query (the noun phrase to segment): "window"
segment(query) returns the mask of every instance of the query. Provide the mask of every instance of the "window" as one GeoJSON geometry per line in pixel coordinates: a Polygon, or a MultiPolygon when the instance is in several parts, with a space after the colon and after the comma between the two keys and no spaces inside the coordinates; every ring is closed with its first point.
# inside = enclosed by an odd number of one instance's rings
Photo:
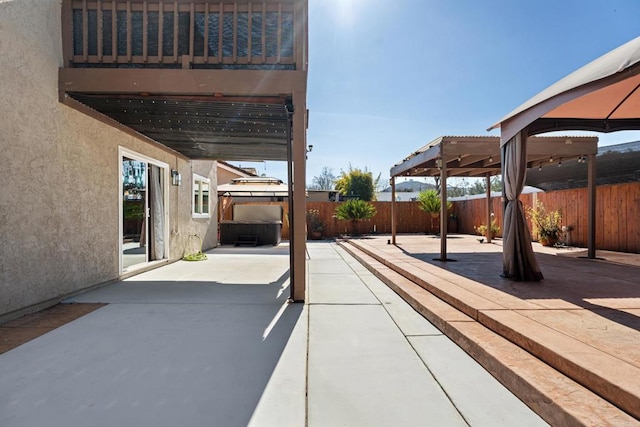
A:
{"type": "Polygon", "coordinates": [[[210,179],[194,174],[193,177],[193,217],[208,218],[210,217],[209,201],[210,179]]]}

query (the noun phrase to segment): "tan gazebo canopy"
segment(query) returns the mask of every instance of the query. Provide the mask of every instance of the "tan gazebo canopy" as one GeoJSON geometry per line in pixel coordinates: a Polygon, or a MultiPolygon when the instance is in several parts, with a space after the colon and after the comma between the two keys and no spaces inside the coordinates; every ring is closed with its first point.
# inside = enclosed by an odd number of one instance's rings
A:
{"type": "MultiPolygon", "coordinates": [[[[516,200],[522,188],[526,171],[525,160],[530,149],[530,136],[552,131],[575,130],[586,130],[604,132],[640,129],[640,36],[600,57],[557,82],[527,101],[489,128],[500,128],[503,159],[502,171],[506,196],[508,200],[504,220],[503,275],[518,280],[538,280],[542,278],[542,274],[533,254],[528,233],[523,224],[524,213],[516,200]]],[[[588,258],[595,258],[595,208],[593,204],[589,209],[588,258]]],[[[589,198],[595,198],[595,185],[589,185],[589,198]]],[[[590,167],[590,174],[595,172],[590,167]]]]}

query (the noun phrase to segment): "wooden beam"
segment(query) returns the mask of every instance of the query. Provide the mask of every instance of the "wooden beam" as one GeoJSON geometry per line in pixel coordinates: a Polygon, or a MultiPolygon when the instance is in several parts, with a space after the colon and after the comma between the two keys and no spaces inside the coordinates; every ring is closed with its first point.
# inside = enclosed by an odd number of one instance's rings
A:
{"type": "Polygon", "coordinates": [[[179,53],[178,48],[178,42],[179,28],[178,26],[179,22],[178,5],[177,1],[174,1],[173,10],[174,21],[173,22],[174,26],[173,27],[173,60],[176,64],[178,61],[178,57],[179,53]]]}
{"type": "Polygon", "coordinates": [[[87,1],[83,0],[82,3],[82,43],[83,41],[82,50],[83,60],[86,61],[88,57],[88,18],[87,1]]]}
{"type": "Polygon", "coordinates": [[[204,35],[203,52],[204,64],[209,62],[208,54],[209,50],[208,46],[209,40],[209,4],[207,1],[204,5],[204,35]]]}
{"type": "Polygon", "coordinates": [[[63,58],[63,66],[71,66],[72,59],[74,54],[73,29],[73,19],[71,2],[70,0],[65,0],[62,4],[61,19],[63,58]]]}
{"type": "Polygon", "coordinates": [[[164,13],[164,6],[162,0],[159,3],[159,11],[158,34],[158,58],[161,63],[163,59],[163,35],[164,27],[163,29],[164,13]]]}
{"type": "Polygon", "coordinates": [[[596,155],[591,153],[588,157],[588,250],[587,257],[590,259],[596,259],[596,232],[595,228],[596,206],[596,155]]]}
{"type": "Polygon", "coordinates": [[[440,153],[440,146],[435,146],[430,148],[423,152],[417,154],[412,158],[402,162],[401,164],[392,167],[390,172],[391,176],[403,176],[414,168],[418,167],[426,163],[431,160],[434,160],[439,157],[440,153]]]}
{"type": "Polygon", "coordinates": [[[392,244],[396,245],[396,234],[397,230],[396,217],[396,198],[395,177],[391,176],[390,180],[391,184],[391,220],[392,240],[392,244]]]}
{"type": "Polygon", "coordinates": [[[440,172],[441,194],[441,201],[440,224],[440,241],[441,245],[440,256],[439,261],[447,261],[447,188],[446,183],[447,175],[447,171],[446,162],[443,162],[442,167],[440,172]]]}
{"type": "Polygon", "coordinates": [[[103,53],[103,15],[102,4],[101,0],[97,0],[97,52],[98,60],[102,63],[103,53]]]}
{"type": "Polygon", "coordinates": [[[115,0],[113,0],[111,9],[112,11],[112,57],[111,62],[116,62],[118,54],[118,44],[117,46],[118,41],[117,18],[117,5],[115,0]]]}
{"type": "Polygon", "coordinates": [[[248,13],[247,11],[248,19],[248,27],[247,34],[248,32],[247,43],[248,57],[248,61],[251,65],[252,61],[252,8],[252,4],[250,1],[248,4],[248,13]]]}
{"type": "Polygon", "coordinates": [[[127,0],[126,5],[126,53],[127,61],[130,62],[132,57],[132,23],[131,4],[130,0],[127,0]]]}
{"type": "Polygon", "coordinates": [[[223,33],[224,25],[224,4],[220,1],[218,11],[219,11],[218,22],[218,53],[217,57],[218,63],[222,62],[223,58],[223,39],[224,31],[223,33]]]}
{"type": "Polygon", "coordinates": [[[239,70],[147,69],[100,69],[78,68],[59,68],[59,87],[65,92],[138,94],[142,93],[176,95],[206,95],[223,94],[241,96],[253,96],[289,94],[295,91],[306,91],[306,73],[299,71],[239,70]]]}
{"type": "Polygon", "coordinates": [[[568,136],[566,137],[529,137],[527,144],[527,157],[542,156],[564,157],[597,154],[597,147],[598,137],[578,137],[568,136]]]}
{"type": "Polygon", "coordinates": [[[486,215],[487,213],[486,220],[487,228],[486,237],[487,243],[491,243],[491,225],[492,221],[491,214],[492,209],[491,196],[491,175],[487,174],[485,179],[486,187],[486,215]]]}
{"type": "Polygon", "coordinates": [[[293,183],[294,187],[293,198],[293,210],[291,214],[295,221],[290,231],[290,239],[295,239],[295,246],[291,254],[296,267],[290,278],[291,284],[294,288],[293,295],[293,301],[304,301],[306,293],[306,263],[305,259],[306,249],[306,185],[305,181],[306,169],[306,98],[306,90],[293,93],[292,99],[295,110],[293,117],[293,154],[294,170],[293,183]]]}

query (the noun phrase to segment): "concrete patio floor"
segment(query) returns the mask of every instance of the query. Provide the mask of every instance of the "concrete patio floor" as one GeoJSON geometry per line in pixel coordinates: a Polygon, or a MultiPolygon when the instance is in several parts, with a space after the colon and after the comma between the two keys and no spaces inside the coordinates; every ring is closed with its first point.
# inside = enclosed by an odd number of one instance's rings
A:
{"type": "Polygon", "coordinates": [[[373,236],[342,242],[343,246],[362,261],[378,277],[386,282],[422,313],[505,383],[548,421],[561,426],[570,421],[591,425],[640,425],[640,255],[598,251],[596,260],[582,259],[587,250],[575,248],[547,248],[533,244],[545,278],[542,282],[515,282],[501,278],[502,264],[501,241],[480,244],[477,236],[451,235],[447,243],[450,262],[436,261],[440,256],[440,239],[434,236],[420,235],[400,235],[395,246],[388,243],[390,236],[373,236]],[[565,418],[557,418],[562,411],[565,418]]]}
{"type": "Polygon", "coordinates": [[[0,425],[4,427],[45,425],[62,426],[306,426],[535,426],[546,424],[484,369],[335,242],[309,242],[307,304],[287,304],[289,259],[286,244],[275,248],[218,248],[210,252],[207,262],[178,262],[77,296],[66,302],[108,304],[0,356],[0,425]]]}

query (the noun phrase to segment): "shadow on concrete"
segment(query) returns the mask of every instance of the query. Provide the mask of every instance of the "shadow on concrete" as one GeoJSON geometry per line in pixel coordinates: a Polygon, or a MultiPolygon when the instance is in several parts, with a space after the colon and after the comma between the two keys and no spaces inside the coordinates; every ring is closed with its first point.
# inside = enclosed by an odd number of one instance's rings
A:
{"type": "Polygon", "coordinates": [[[271,377],[303,309],[303,304],[287,304],[288,270],[275,281],[263,284],[219,283],[212,281],[129,281],[116,283],[73,298],[76,302],[102,302],[108,305],[0,356],[0,426],[57,424],[67,426],[112,425],[196,426],[205,425],[243,426],[248,424],[271,377]]]}

